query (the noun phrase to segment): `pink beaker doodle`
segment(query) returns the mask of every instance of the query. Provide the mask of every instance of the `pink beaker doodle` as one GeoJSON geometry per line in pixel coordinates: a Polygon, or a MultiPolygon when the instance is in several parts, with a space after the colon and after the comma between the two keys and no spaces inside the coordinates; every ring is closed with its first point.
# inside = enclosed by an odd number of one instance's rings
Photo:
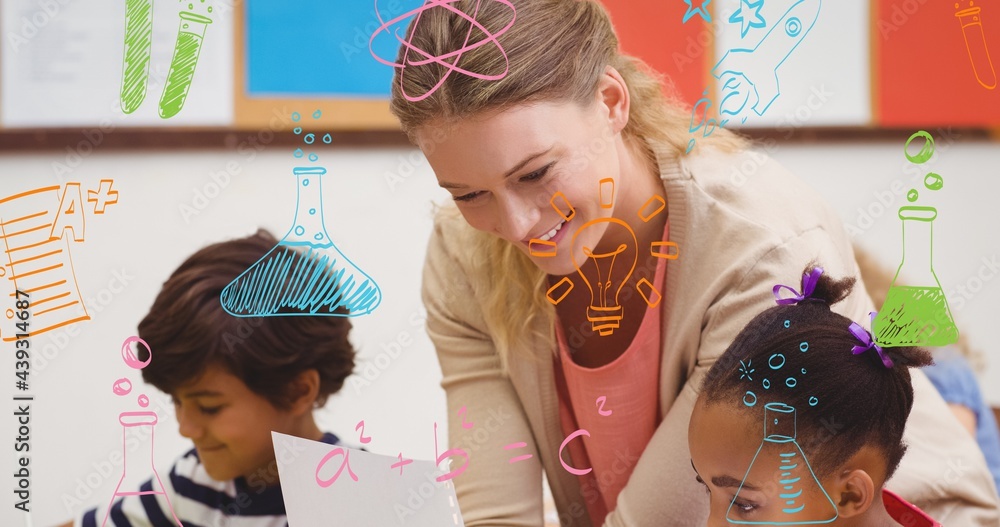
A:
{"type": "MultiPolygon", "coordinates": [[[[123,428],[123,472],[110,501],[102,525],[106,525],[117,500],[133,496],[162,496],[176,525],[184,527],[176,515],[168,494],[154,465],[154,436],[153,427],[159,422],[156,412],[146,410],[119,413],[119,422],[123,428]],[[149,449],[140,448],[131,455],[126,447],[129,443],[130,436],[135,444],[141,444],[148,439],[149,449]],[[148,474],[146,466],[152,473],[152,477],[143,484],[139,480],[148,474]]],[[[132,369],[140,370],[148,366],[152,359],[152,353],[147,343],[137,335],[126,338],[121,349],[122,360],[132,369]],[[133,343],[141,344],[145,348],[148,356],[146,360],[140,360],[132,350],[133,343]]],[[[112,390],[117,396],[126,396],[132,392],[132,382],[127,378],[120,378],[114,384],[112,390]]],[[[143,409],[149,406],[149,399],[144,393],[138,396],[138,403],[143,409]]]]}
{"type": "Polygon", "coordinates": [[[381,26],[373,32],[369,40],[369,50],[375,60],[383,64],[400,69],[400,85],[404,87],[403,78],[406,68],[423,66],[434,63],[445,67],[447,71],[426,93],[414,96],[402,91],[405,98],[412,102],[420,101],[430,96],[455,72],[483,80],[498,80],[505,77],[509,69],[509,62],[505,51],[497,39],[512,28],[516,17],[516,10],[508,0],[477,0],[471,15],[451,6],[459,0],[428,0],[420,7],[387,21],[382,18],[375,0],[375,13],[381,26]],[[404,48],[402,64],[380,58],[371,48],[376,36],[384,32],[389,33],[392,26],[416,16],[411,26],[414,30],[419,24],[422,13],[435,8],[449,10],[470,23],[469,27],[462,47],[439,56],[434,55],[413,45],[411,41],[414,31],[405,39],[400,36],[398,30],[392,34],[404,48]],[[457,66],[463,54],[489,44],[493,44],[504,59],[505,67],[503,72],[495,74],[478,73],[457,66]],[[508,7],[511,11],[511,19],[505,26],[495,33],[481,24],[476,18],[483,1],[494,1],[508,7]],[[477,42],[469,43],[474,29],[480,31],[485,37],[477,42]],[[411,52],[419,57],[411,57],[411,52]]]}
{"type": "MultiPolygon", "coordinates": [[[[959,11],[954,14],[962,28],[964,39],[972,66],[978,82],[984,87],[991,90],[996,88],[997,84],[996,74],[985,38],[985,34],[983,29],[981,7],[974,6],[959,11]]],[[[960,7],[957,2],[954,7],[960,7]]],[[[968,4],[973,6],[973,1],[968,4]]]]}

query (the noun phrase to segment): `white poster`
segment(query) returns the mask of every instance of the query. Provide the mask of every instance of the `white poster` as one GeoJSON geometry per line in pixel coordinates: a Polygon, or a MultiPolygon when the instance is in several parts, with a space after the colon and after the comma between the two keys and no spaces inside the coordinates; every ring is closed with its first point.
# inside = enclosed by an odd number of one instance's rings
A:
{"type": "Polygon", "coordinates": [[[787,131],[806,126],[866,126],[871,122],[869,58],[869,3],[861,0],[719,0],[712,18],[716,32],[715,61],[710,71],[716,84],[715,100],[723,119],[729,119],[727,126],[746,127],[771,127],[787,131]]]}
{"type": "Polygon", "coordinates": [[[6,0],[0,4],[0,26],[3,36],[0,42],[0,125],[12,128],[50,128],[84,126],[227,126],[233,121],[233,8],[224,3],[193,0],[186,2],[132,2],[127,10],[126,2],[97,0],[6,0]]]}

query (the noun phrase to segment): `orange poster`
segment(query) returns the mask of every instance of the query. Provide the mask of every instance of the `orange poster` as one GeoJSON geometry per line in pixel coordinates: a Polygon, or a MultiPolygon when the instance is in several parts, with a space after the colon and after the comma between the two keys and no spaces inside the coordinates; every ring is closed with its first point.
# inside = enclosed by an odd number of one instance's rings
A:
{"type": "Polygon", "coordinates": [[[985,0],[938,1],[922,0],[879,0],[875,8],[872,40],[875,51],[875,112],[877,125],[893,127],[951,125],[955,126],[1000,127],[1000,91],[997,87],[997,69],[1000,64],[1000,2],[985,0]]]}
{"type": "MultiPolygon", "coordinates": [[[[667,76],[673,83],[679,96],[688,104],[693,104],[701,97],[707,81],[708,62],[714,60],[713,49],[713,25],[705,19],[711,15],[701,16],[698,6],[709,3],[702,0],[692,0],[693,9],[683,1],[667,2],[660,0],[602,0],[610,13],[623,51],[643,60],[653,68],[667,76]],[[688,11],[700,13],[683,21],[688,11]]],[[[704,5],[704,12],[712,11],[704,5]]]]}

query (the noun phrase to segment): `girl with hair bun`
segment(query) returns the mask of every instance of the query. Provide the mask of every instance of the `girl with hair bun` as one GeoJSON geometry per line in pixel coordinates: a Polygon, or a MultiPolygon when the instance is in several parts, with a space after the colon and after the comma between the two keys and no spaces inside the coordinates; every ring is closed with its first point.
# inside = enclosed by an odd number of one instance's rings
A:
{"type": "MultiPolygon", "coordinates": [[[[450,417],[449,445],[470,455],[455,483],[465,523],[468,527],[540,525],[543,514],[542,473],[546,476],[563,526],[701,526],[707,518],[708,496],[690,475],[687,427],[704,376],[747,322],[767,307],[770,285],[820,260],[836,275],[856,275],[851,246],[840,219],[812,189],[765,156],[749,152],[747,140],[720,128],[686,154],[691,110],[664,93],[663,81],[640,61],[622,53],[611,20],[599,2],[584,0],[456,0],[427,8],[411,21],[395,63],[410,64],[395,70],[390,107],[406,134],[425,153],[438,181],[455,202],[437,212],[424,266],[422,296],[427,312],[427,329],[438,354],[450,417]],[[630,274],[614,278],[616,295],[600,296],[609,283],[608,258],[634,265],[630,274]]],[[[994,489],[975,447],[922,374],[914,373],[914,408],[906,433],[911,447],[889,486],[932,514],[965,526],[1000,526],[994,489]],[[941,479],[951,460],[969,468],[962,478],[941,479]]],[[[873,306],[861,287],[835,306],[847,318],[861,319],[873,306]]]]}
{"type": "Polygon", "coordinates": [[[802,289],[812,291],[808,296],[780,302],[752,319],[707,374],[691,418],[688,435],[695,478],[709,493],[710,506],[709,526],[751,522],[778,525],[882,526],[941,527],[931,517],[884,486],[895,472],[907,449],[902,437],[914,400],[910,369],[932,363],[929,351],[913,347],[880,348],[864,327],[829,309],[851,293],[855,279],[834,280],[817,268],[809,268],[805,270],[802,289]],[[776,426],[783,415],[794,421],[782,430],[776,426]],[[807,485],[811,475],[819,485],[807,485]],[[762,421],[766,440],[760,438],[762,421]]]}

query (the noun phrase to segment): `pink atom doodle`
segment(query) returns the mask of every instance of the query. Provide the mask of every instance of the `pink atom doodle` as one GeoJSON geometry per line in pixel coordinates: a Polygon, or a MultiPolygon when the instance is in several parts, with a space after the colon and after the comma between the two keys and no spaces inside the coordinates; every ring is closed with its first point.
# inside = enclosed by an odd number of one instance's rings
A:
{"type": "Polygon", "coordinates": [[[375,0],[375,13],[382,25],[372,33],[369,42],[369,51],[376,60],[384,64],[401,69],[400,84],[403,85],[402,78],[407,66],[420,66],[436,62],[448,70],[440,80],[424,94],[412,97],[403,90],[404,97],[411,102],[418,102],[430,96],[445,82],[452,72],[456,72],[483,80],[499,80],[506,76],[510,66],[507,56],[497,39],[505,33],[513,26],[516,15],[515,7],[507,0],[486,0],[499,2],[510,8],[512,13],[511,21],[496,33],[492,33],[475,19],[483,0],[477,0],[474,12],[470,15],[450,5],[459,0],[428,0],[420,7],[386,22],[382,20],[375,0]],[[384,60],[372,51],[372,44],[376,36],[384,31],[388,32],[391,26],[416,15],[412,25],[414,29],[419,25],[421,13],[433,8],[444,8],[469,21],[471,25],[462,48],[439,56],[433,56],[425,51],[413,46],[411,42],[413,30],[407,39],[401,38],[398,33],[394,33],[395,38],[405,47],[402,64],[384,60]],[[464,53],[475,49],[492,42],[505,60],[505,68],[502,73],[495,75],[484,75],[455,66],[464,53]],[[469,41],[473,28],[479,29],[487,38],[470,45],[469,41]],[[410,51],[423,57],[414,61],[410,59],[410,51]],[[445,59],[453,59],[450,63],[445,59]]]}

